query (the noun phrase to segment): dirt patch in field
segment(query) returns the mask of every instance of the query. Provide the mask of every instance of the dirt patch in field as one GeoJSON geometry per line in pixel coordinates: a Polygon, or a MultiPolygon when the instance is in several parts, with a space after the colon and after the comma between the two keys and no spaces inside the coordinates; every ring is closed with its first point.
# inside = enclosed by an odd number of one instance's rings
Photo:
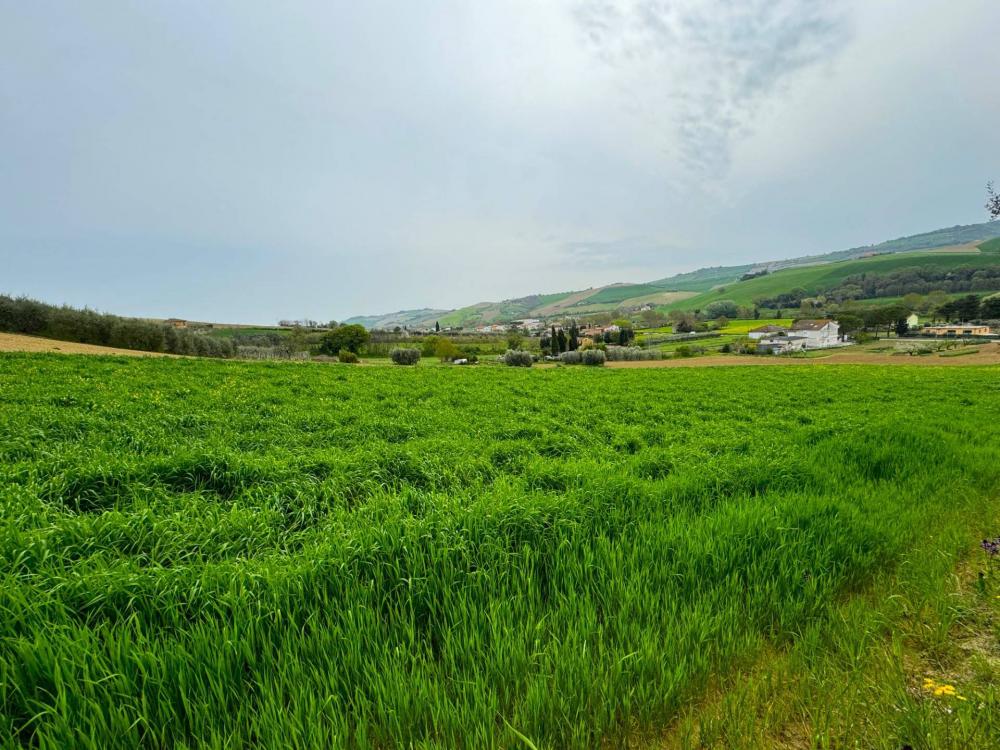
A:
{"type": "Polygon", "coordinates": [[[69,354],[110,355],[145,356],[172,356],[166,354],[140,351],[61,341],[37,337],[6,333],[0,333],[0,352],[49,352],[69,354]]]}
{"type": "Polygon", "coordinates": [[[701,367],[724,366],[803,366],[833,364],[912,365],[923,366],[951,366],[994,365],[1000,364],[1000,344],[993,343],[982,346],[976,354],[945,357],[937,355],[914,356],[871,353],[860,351],[836,352],[823,357],[808,358],[773,356],[714,355],[677,359],[608,362],[606,367],[615,368],[701,367]]]}

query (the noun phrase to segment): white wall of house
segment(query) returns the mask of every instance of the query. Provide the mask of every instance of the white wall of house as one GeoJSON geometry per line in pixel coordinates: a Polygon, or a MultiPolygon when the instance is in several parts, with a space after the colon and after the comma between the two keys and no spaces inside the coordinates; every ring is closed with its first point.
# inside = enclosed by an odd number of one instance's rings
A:
{"type": "Polygon", "coordinates": [[[834,321],[829,323],[817,330],[795,330],[792,335],[805,337],[807,348],[818,348],[840,344],[838,340],[839,325],[834,321]]]}

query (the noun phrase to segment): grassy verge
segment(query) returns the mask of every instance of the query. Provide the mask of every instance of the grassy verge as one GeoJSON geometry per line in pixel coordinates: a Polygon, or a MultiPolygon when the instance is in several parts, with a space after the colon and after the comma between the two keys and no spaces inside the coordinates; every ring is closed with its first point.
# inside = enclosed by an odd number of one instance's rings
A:
{"type": "Polygon", "coordinates": [[[838,603],[831,617],[802,633],[791,648],[766,652],[752,667],[729,676],[705,699],[689,706],[667,735],[649,740],[648,745],[671,749],[708,748],[742,749],[863,747],[885,749],[989,748],[1000,734],[1000,635],[996,624],[1000,615],[1000,573],[979,547],[977,540],[1000,529],[1000,502],[994,501],[986,514],[970,523],[966,508],[925,519],[934,532],[915,545],[894,573],[879,575],[869,590],[838,603]]]}

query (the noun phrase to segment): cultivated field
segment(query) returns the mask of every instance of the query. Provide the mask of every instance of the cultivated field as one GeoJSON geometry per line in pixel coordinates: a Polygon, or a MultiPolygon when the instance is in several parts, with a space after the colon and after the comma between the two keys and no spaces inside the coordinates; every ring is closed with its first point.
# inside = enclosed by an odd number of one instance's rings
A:
{"type": "Polygon", "coordinates": [[[0,352],[46,352],[72,354],[120,355],[131,356],[170,356],[165,354],[101,346],[30,336],[0,332],[0,352]]]}
{"type": "Polygon", "coordinates": [[[309,364],[4,354],[0,364],[0,746],[116,748],[213,747],[549,748],[580,747],[985,747],[1000,734],[996,632],[983,630],[975,668],[954,651],[953,624],[968,633],[980,606],[1000,615],[991,577],[956,597],[954,566],[985,535],[997,536],[1000,477],[1000,381],[995,368],[840,367],[637,371],[588,368],[363,368],[309,364]]]}

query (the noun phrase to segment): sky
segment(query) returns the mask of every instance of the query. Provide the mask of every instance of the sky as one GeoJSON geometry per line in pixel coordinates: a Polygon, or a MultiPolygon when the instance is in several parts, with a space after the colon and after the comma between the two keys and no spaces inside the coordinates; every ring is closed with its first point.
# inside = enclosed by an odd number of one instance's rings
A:
{"type": "Polygon", "coordinates": [[[1000,4],[994,0],[400,0],[295,0],[112,0],[101,2],[0,0],[0,291],[128,315],[274,324],[279,318],[335,319],[421,307],[452,308],[483,301],[660,278],[677,272],[844,249],[947,226],[985,221],[985,182],[1000,177],[1000,4]]]}

